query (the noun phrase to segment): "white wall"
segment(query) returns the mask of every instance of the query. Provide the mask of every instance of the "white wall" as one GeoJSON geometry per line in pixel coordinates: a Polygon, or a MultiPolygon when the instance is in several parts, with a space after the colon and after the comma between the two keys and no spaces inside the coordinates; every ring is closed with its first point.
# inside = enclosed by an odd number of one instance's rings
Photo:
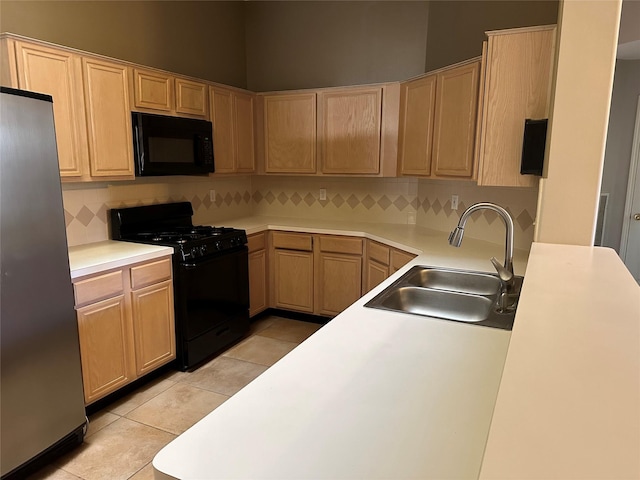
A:
{"type": "Polygon", "coordinates": [[[603,241],[603,245],[613,248],[619,252],[628,180],[637,104],[640,93],[640,60],[617,60],[616,65],[606,148],[602,184],[602,193],[609,193],[609,199],[603,241]]]}
{"type": "Polygon", "coordinates": [[[547,175],[540,182],[538,218],[534,240],[541,242],[582,245],[593,245],[607,130],[621,6],[621,0],[596,0],[592,1],[566,0],[560,6],[559,37],[550,122],[550,135],[548,139],[547,175]]]}

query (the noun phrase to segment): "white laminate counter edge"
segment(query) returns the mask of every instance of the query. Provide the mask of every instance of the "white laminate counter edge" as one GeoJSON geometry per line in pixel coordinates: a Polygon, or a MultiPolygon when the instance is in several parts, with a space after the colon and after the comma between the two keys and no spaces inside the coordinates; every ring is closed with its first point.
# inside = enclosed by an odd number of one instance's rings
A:
{"type": "Polygon", "coordinates": [[[174,251],[171,247],[116,241],[106,241],[69,247],[69,259],[71,278],[73,280],[89,275],[100,273],[109,270],[172,255],[174,251]]]}

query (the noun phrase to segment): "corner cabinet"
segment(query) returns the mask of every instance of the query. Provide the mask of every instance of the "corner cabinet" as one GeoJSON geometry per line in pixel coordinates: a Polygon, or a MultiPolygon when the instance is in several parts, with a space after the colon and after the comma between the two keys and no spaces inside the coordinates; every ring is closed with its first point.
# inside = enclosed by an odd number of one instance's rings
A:
{"type": "Polygon", "coordinates": [[[487,32],[488,40],[486,51],[486,72],[484,82],[483,105],[479,154],[478,184],[492,186],[535,186],[538,182],[538,177],[521,175],[520,171],[525,119],[548,119],[556,33],[555,25],[541,27],[533,27],[487,32]]]}
{"type": "Polygon", "coordinates": [[[215,168],[216,173],[255,173],[255,144],[254,127],[255,95],[219,87],[211,87],[209,92],[211,117],[213,125],[215,168]]]}
{"type": "Polygon", "coordinates": [[[401,84],[400,105],[399,150],[399,171],[401,175],[421,176],[435,178],[446,178],[471,179],[474,175],[474,162],[480,66],[480,60],[474,60],[460,63],[401,84]]]}
{"type": "Polygon", "coordinates": [[[267,309],[269,305],[268,297],[267,252],[267,234],[263,232],[248,236],[248,256],[250,305],[249,310],[250,318],[267,309]]]}
{"type": "Polygon", "coordinates": [[[89,404],[117,390],[123,386],[167,363],[175,358],[175,337],[171,257],[155,260],[73,280],[77,314],[85,403],[89,404]]]}

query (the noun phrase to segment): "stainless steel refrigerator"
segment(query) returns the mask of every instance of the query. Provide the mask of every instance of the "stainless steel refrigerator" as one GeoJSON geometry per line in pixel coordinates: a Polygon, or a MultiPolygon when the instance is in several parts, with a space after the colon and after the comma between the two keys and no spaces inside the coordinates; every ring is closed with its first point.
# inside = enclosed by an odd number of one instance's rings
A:
{"type": "Polygon", "coordinates": [[[21,477],[38,463],[61,451],[82,442],[86,418],[84,407],[78,334],[69,264],[51,97],[7,88],[0,88],[0,413],[0,464],[2,478],[21,477]]]}

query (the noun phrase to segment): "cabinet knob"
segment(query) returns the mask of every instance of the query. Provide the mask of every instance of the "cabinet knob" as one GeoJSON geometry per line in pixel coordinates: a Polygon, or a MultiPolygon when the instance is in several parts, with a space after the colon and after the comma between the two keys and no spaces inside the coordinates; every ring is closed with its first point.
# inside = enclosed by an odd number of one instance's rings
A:
{"type": "Polygon", "coordinates": [[[639,221],[640,221],[640,213],[637,213],[633,215],[634,220],[639,221]]]}

